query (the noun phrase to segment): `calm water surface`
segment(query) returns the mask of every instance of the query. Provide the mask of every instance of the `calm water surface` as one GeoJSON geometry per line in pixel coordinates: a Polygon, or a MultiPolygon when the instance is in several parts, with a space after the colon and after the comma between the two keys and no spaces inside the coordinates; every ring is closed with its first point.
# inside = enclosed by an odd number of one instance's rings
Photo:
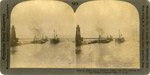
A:
{"type": "MultiPolygon", "coordinates": [[[[31,44],[31,43],[20,45],[15,47],[11,47],[11,62],[10,66],[13,68],[139,68],[139,42],[134,40],[127,40],[123,43],[119,44],[114,41],[111,42],[106,44],[102,43],[91,44],[87,45],[83,45],[79,47],[75,47],[74,39],[61,39],[61,42],[57,44],[50,44],[50,41],[47,42],[43,44],[31,44]],[[77,53],[75,52],[78,51],[77,53]]],[[[30,41],[24,40],[20,40],[21,43],[29,42],[30,41]]]]}

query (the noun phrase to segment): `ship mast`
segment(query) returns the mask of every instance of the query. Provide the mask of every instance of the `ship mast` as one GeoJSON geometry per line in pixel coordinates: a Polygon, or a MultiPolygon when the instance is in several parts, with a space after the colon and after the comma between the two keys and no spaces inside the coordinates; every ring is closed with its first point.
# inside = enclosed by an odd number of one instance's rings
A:
{"type": "Polygon", "coordinates": [[[55,30],[54,31],[54,38],[57,38],[57,34],[55,30]]]}

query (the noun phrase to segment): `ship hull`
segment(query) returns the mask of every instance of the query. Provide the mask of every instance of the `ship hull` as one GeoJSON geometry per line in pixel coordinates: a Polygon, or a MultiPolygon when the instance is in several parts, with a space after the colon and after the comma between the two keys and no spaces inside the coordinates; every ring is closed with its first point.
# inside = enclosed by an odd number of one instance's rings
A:
{"type": "Polygon", "coordinates": [[[118,38],[114,40],[119,43],[122,43],[126,40],[123,38],[118,38]]]}
{"type": "Polygon", "coordinates": [[[42,44],[47,42],[44,40],[37,40],[35,41],[30,42],[36,44],[42,44]]]}
{"type": "Polygon", "coordinates": [[[59,43],[61,41],[58,39],[52,39],[51,38],[50,43],[55,44],[59,43]]]}

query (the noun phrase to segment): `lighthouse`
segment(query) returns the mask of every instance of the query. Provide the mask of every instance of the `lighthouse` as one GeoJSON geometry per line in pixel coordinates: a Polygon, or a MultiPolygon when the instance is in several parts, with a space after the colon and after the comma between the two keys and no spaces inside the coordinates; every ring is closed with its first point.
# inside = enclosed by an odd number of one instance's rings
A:
{"type": "Polygon", "coordinates": [[[80,29],[79,25],[77,25],[76,30],[76,39],[75,37],[76,42],[76,46],[81,46],[82,38],[81,39],[80,29]]]}
{"type": "Polygon", "coordinates": [[[11,46],[16,46],[18,41],[18,38],[16,38],[16,34],[14,24],[11,29],[11,37],[10,35],[11,46]]]}

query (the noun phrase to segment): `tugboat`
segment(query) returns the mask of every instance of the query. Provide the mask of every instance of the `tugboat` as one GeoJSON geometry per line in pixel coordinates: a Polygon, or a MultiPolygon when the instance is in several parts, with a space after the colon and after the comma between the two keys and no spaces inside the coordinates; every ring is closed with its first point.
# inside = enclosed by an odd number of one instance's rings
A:
{"type": "Polygon", "coordinates": [[[121,33],[120,34],[120,29],[119,32],[119,37],[114,40],[119,43],[123,43],[125,40],[125,39],[121,33]]]}
{"type": "Polygon", "coordinates": [[[60,41],[60,39],[58,38],[56,33],[54,29],[54,38],[50,39],[50,43],[55,44],[59,43],[60,41]]]}
{"type": "Polygon", "coordinates": [[[15,29],[14,24],[11,29],[11,34],[10,38],[11,46],[17,46],[18,44],[18,37],[17,39],[15,29]]]}

